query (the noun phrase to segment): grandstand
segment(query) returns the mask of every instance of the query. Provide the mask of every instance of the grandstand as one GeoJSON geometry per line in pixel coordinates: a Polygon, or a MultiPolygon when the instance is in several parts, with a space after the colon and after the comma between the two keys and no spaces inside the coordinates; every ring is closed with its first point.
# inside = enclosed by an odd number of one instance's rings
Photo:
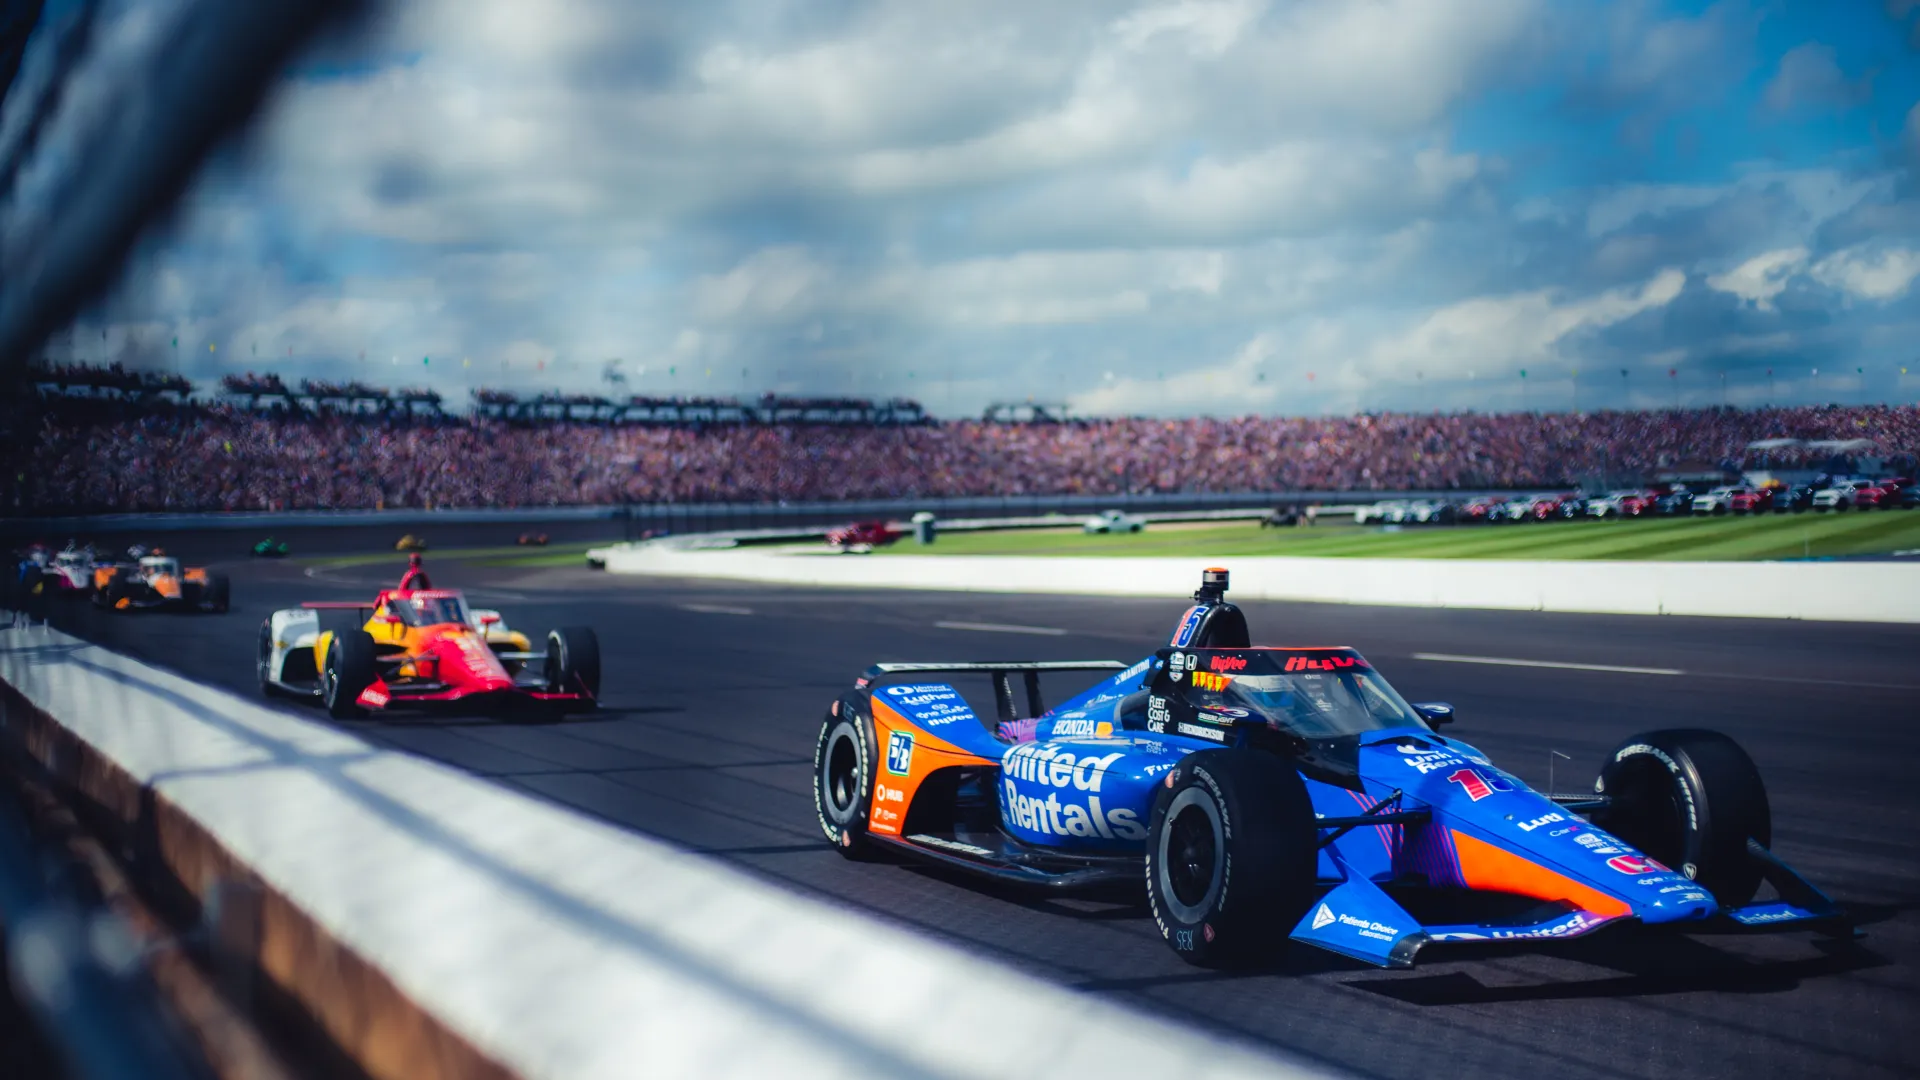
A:
{"type": "Polygon", "coordinates": [[[935,422],[912,401],[764,396],[755,400],[475,392],[468,413],[445,413],[433,392],[309,381],[292,388],[274,376],[233,376],[212,401],[193,401],[179,382],[147,384],[108,369],[106,376],[60,371],[69,389],[41,399],[68,405],[27,409],[0,473],[0,505],[23,514],[101,511],[478,507],[847,500],[871,498],[1441,490],[1538,490],[1637,484],[1675,473],[1720,481],[1754,469],[1916,472],[1920,407],[1883,405],[1576,413],[1374,414],[1329,417],[1065,418],[1037,413],[935,422]]]}

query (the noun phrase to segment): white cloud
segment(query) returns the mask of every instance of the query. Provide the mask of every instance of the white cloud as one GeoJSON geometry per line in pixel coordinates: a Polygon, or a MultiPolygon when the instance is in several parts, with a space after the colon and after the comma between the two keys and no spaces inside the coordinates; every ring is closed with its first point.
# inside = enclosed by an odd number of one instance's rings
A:
{"type": "Polygon", "coordinates": [[[1485,371],[1560,358],[1562,346],[1581,332],[1606,328],[1642,313],[1671,303],[1684,289],[1686,274],[1670,267],[1637,286],[1625,286],[1570,300],[1551,289],[1506,296],[1476,298],[1437,309],[1406,333],[1377,342],[1370,351],[1369,366],[1375,369],[1416,369],[1427,373],[1485,371]]]}
{"type": "Polygon", "coordinates": [[[1796,247],[1768,252],[1750,258],[1728,271],[1706,277],[1706,284],[1712,289],[1733,295],[1763,311],[1773,311],[1773,298],[1784,291],[1791,276],[1804,266],[1809,252],[1804,248],[1796,247]]]}
{"type": "Polygon", "coordinates": [[[1903,296],[1915,278],[1920,276],[1920,250],[1892,247],[1872,251],[1865,245],[1859,245],[1823,258],[1810,268],[1811,276],[1822,283],[1861,299],[1884,302],[1903,296]]]}
{"type": "Polygon", "coordinates": [[[1802,106],[1847,108],[1870,99],[1872,92],[1869,79],[1849,80],[1838,64],[1834,47],[1816,42],[1805,42],[1782,55],[1776,74],[1763,91],[1763,101],[1771,109],[1779,113],[1802,106]]]}

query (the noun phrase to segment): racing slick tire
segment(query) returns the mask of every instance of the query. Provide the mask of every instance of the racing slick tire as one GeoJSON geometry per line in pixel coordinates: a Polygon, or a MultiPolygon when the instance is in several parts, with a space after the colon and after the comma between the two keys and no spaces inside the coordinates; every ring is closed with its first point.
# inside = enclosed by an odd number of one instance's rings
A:
{"type": "Polygon", "coordinates": [[[1183,758],[1155,793],[1146,846],[1145,873],[1149,905],[1163,937],[1183,959],[1200,967],[1219,967],[1260,962],[1276,953],[1311,902],[1316,874],[1317,838],[1312,807],[1302,779],[1287,759],[1265,752],[1217,748],[1183,758]]]}
{"type": "Polygon", "coordinates": [[[257,657],[257,678],[262,696],[269,698],[282,698],[291,696],[273,681],[273,672],[271,668],[273,642],[272,621],[270,617],[262,622],[260,630],[257,657]]]}
{"type": "Polygon", "coordinates": [[[1643,733],[1627,739],[1609,755],[1594,786],[1597,793],[1610,797],[1609,806],[1592,816],[1594,823],[1701,885],[1724,907],[1749,903],[1761,883],[1763,868],[1745,849],[1748,838],[1771,846],[1770,807],[1762,779],[1750,756],[1731,738],[1714,730],[1672,729],[1643,733]]]}
{"type": "Polygon", "coordinates": [[[349,719],[363,715],[364,711],[357,703],[358,696],[377,678],[375,644],[371,635],[364,630],[355,628],[338,632],[331,640],[321,674],[323,700],[330,716],[336,719],[349,719]]]}
{"type": "Polygon", "coordinates": [[[118,611],[120,602],[131,598],[132,588],[117,575],[110,579],[105,589],[96,592],[96,596],[100,597],[100,605],[107,611],[118,611]]]}
{"type": "Polygon", "coordinates": [[[216,613],[226,613],[230,606],[230,580],[225,574],[215,574],[210,576],[200,598],[200,607],[206,611],[216,613]]]}
{"type": "Polygon", "coordinates": [[[597,702],[601,684],[601,661],[597,635],[588,627],[570,626],[553,629],[548,636],[543,675],[548,691],[556,693],[585,693],[597,702]]]}
{"type": "Polygon", "coordinates": [[[868,836],[868,818],[871,805],[875,739],[871,720],[844,698],[825,716],[816,745],[814,796],[818,820],[827,839],[843,857],[856,861],[876,861],[882,854],[868,836]]]}

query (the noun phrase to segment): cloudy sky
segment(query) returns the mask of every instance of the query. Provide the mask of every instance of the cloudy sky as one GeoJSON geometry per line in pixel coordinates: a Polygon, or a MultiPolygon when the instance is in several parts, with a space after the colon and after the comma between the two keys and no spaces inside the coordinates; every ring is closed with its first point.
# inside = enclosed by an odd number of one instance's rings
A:
{"type": "MultiPolygon", "coordinates": [[[[119,294],[53,347],[56,354],[174,365],[199,378],[248,367],[432,384],[459,397],[471,386],[598,388],[614,358],[633,391],[907,394],[945,415],[975,413],[990,400],[1070,400],[1078,412],[1167,414],[1920,400],[1920,0],[1662,2],[1554,0],[1177,0],[1163,3],[748,0],[653,5],[610,0],[416,0],[353,39],[319,49],[291,74],[252,140],[206,174],[167,233],[149,240],[119,294]]],[[[103,47],[136,48],[170,4],[119,2],[101,30],[103,47]]]]}

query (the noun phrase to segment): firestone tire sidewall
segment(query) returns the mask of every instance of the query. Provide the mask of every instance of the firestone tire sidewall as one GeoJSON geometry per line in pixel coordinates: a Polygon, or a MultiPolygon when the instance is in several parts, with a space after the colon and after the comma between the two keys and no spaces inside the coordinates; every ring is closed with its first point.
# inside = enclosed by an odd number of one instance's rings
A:
{"type": "Polygon", "coordinates": [[[1616,812],[1598,816],[1597,823],[1658,858],[1677,859],[1672,869],[1704,887],[1725,907],[1749,903],[1761,883],[1762,871],[1745,849],[1749,837],[1768,847],[1771,843],[1770,809],[1763,782],[1750,758],[1731,738],[1711,730],[1676,729],[1644,733],[1627,739],[1607,757],[1595,789],[1620,801],[1646,797],[1645,785],[1659,783],[1673,804],[1677,837],[1641,835],[1642,825],[1616,812]]]}
{"type": "Polygon", "coordinates": [[[817,819],[827,840],[847,859],[866,860],[875,857],[874,843],[868,838],[868,817],[872,794],[874,755],[871,722],[842,701],[839,712],[826,715],[816,744],[813,788],[817,819]],[[851,755],[851,775],[841,775],[851,755]],[[847,798],[842,800],[835,788],[844,787],[847,798]]]}
{"type": "Polygon", "coordinates": [[[1309,901],[1314,881],[1313,813],[1303,785],[1290,762],[1238,749],[1199,752],[1181,761],[1157,791],[1150,816],[1144,869],[1149,906],[1165,941],[1186,961],[1207,968],[1258,964],[1273,958],[1309,901]],[[1211,838],[1212,864],[1196,873],[1177,870],[1176,831],[1211,838]],[[1186,876],[1189,889],[1204,880],[1196,895],[1182,899],[1175,874],[1186,876]]]}

